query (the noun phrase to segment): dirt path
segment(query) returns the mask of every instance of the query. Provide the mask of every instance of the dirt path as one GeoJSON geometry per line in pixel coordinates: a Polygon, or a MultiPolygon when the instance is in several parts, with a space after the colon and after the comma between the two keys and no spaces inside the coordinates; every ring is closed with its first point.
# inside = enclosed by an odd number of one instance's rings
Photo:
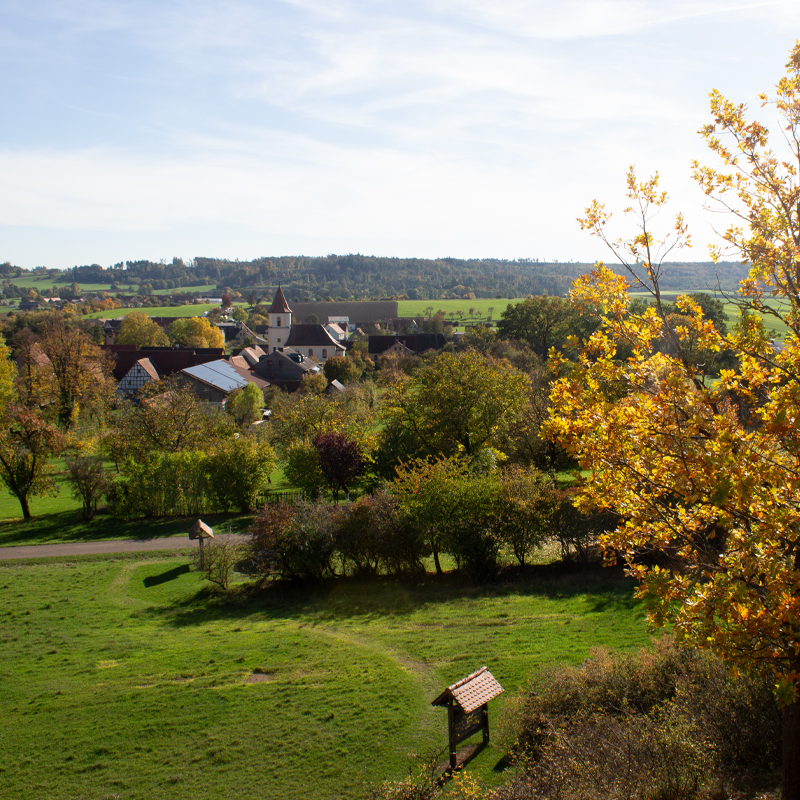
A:
{"type": "MultiPolygon", "coordinates": [[[[169,537],[144,540],[131,539],[125,540],[110,540],[94,542],[63,543],[59,544],[0,547],[0,560],[96,554],[156,551],[160,550],[192,548],[197,546],[197,541],[191,541],[186,537],[169,537]]],[[[231,539],[237,542],[244,542],[248,538],[241,534],[232,534],[231,539]]]]}

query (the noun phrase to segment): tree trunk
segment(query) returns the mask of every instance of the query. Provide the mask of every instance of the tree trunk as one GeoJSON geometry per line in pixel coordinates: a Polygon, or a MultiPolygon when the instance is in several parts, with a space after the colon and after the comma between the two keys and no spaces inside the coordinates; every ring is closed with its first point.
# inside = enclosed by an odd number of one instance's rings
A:
{"type": "Polygon", "coordinates": [[[433,548],[433,555],[435,566],[437,576],[443,574],[443,571],[440,563],[439,556],[439,552],[437,548],[433,548]]]}
{"type": "Polygon", "coordinates": [[[18,499],[20,503],[23,514],[23,519],[27,520],[32,518],[31,511],[30,513],[27,497],[27,495],[18,495],[18,499]]]}
{"type": "Polygon", "coordinates": [[[782,800],[800,800],[800,700],[796,700],[792,704],[785,707],[783,713],[782,779],[782,800]]]}

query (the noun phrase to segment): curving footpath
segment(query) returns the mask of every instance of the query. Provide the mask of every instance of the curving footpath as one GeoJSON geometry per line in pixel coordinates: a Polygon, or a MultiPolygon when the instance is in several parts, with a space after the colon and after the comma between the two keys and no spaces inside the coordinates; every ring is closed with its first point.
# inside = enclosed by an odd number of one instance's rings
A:
{"type": "MultiPolygon", "coordinates": [[[[94,554],[107,554],[182,549],[197,547],[197,541],[192,541],[185,537],[169,537],[167,538],[114,540],[38,545],[0,547],[0,560],[6,560],[94,554]]],[[[231,540],[240,543],[249,539],[245,534],[231,534],[231,540]]]]}

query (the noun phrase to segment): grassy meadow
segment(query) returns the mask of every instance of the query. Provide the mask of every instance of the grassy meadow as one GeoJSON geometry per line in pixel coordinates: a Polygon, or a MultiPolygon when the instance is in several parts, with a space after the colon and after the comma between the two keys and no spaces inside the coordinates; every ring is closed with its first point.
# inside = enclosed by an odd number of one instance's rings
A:
{"type": "Polygon", "coordinates": [[[497,321],[510,303],[516,304],[525,298],[508,299],[478,298],[473,300],[410,300],[398,301],[398,313],[400,317],[420,317],[431,316],[440,310],[444,311],[448,321],[453,320],[463,326],[464,323],[473,324],[482,321],[497,321]],[[459,311],[464,313],[462,317],[452,316],[459,311]],[[469,310],[474,308],[475,314],[470,317],[469,310]]]}
{"type": "Polygon", "coordinates": [[[507,691],[489,706],[494,742],[468,765],[468,770],[491,784],[503,779],[494,769],[504,753],[497,738],[501,720],[533,673],[554,662],[580,662],[596,646],[635,647],[649,640],[640,605],[632,599],[632,584],[609,572],[573,573],[557,565],[530,568],[512,581],[486,587],[470,587],[453,574],[410,582],[335,580],[312,591],[272,586],[255,592],[249,583],[237,583],[227,600],[207,589],[182,552],[0,563],[0,704],[4,710],[0,771],[4,795],[18,799],[168,798],[363,798],[366,785],[407,774],[410,753],[446,755],[446,712],[429,703],[447,684],[486,664],[507,691]]]}

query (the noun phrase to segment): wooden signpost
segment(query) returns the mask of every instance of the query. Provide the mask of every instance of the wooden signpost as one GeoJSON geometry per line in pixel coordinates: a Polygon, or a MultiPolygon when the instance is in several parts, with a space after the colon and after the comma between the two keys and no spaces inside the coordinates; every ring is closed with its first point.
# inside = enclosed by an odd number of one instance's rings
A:
{"type": "Polygon", "coordinates": [[[200,555],[200,568],[204,570],[204,540],[208,538],[214,538],[213,529],[201,520],[199,518],[190,530],[188,535],[190,540],[199,539],[200,555]]]}
{"type": "Polygon", "coordinates": [[[451,771],[458,767],[457,756],[457,745],[479,731],[483,731],[483,746],[489,743],[488,702],[504,691],[485,666],[450,686],[432,701],[432,705],[448,707],[449,749],[451,771]]]}

